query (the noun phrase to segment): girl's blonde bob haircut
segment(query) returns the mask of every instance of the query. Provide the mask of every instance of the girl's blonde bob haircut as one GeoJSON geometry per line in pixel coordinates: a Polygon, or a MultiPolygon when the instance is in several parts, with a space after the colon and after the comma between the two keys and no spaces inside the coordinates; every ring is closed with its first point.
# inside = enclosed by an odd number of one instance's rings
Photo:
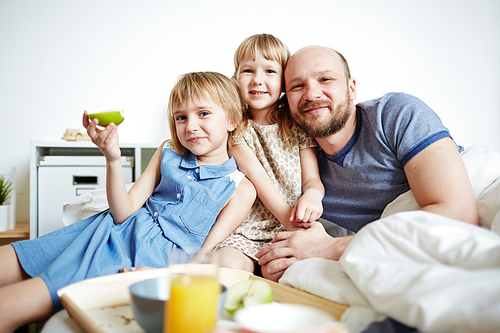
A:
{"type": "MultiPolygon", "coordinates": [[[[234,55],[234,61],[235,71],[232,78],[237,79],[239,72],[240,64],[243,60],[250,59],[255,60],[259,51],[266,60],[278,62],[281,66],[283,73],[290,55],[290,51],[284,43],[276,37],[270,34],[256,34],[245,39],[238,47],[234,55]]],[[[287,144],[290,144],[290,138],[293,136],[291,132],[290,127],[294,120],[291,116],[285,94],[282,95],[275,104],[272,109],[270,117],[272,121],[278,124],[278,131],[282,140],[287,144]]],[[[244,132],[246,130],[250,113],[246,107],[243,118],[243,123],[240,127],[237,135],[241,136],[240,132],[244,132]]],[[[284,92],[284,82],[282,77],[282,92],[284,92]]]]}
{"type": "MultiPolygon", "coordinates": [[[[242,122],[242,111],[244,107],[236,81],[219,73],[213,72],[191,72],[181,76],[173,88],[170,95],[167,111],[172,140],[174,147],[174,151],[180,155],[184,155],[187,150],[181,143],[177,135],[175,123],[174,112],[175,108],[181,106],[188,101],[196,99],[209,99],[221,107],[227,114],[228,122],[234,124],[236,129],[242,122]]],[[[229,140],[232,140],[232,131],[229,134],[229,140]]]]}

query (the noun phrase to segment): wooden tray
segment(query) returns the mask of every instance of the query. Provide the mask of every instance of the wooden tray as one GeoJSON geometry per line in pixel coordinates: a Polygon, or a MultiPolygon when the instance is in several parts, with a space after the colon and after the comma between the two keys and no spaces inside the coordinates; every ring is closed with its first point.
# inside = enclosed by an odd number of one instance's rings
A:
{"type": "MultiPolygon", "coordinates": [[[[90,333],[119,332],[141,333],[145,332],[135,320],[130,304],[129,286],[136,282],[153,278],[164,277],[186,271],[186,267],[180,266],[169,268],[140,271],[110,275],[86,280],[66,286],[58,291],[58,295],[68,313],[85,331],[90,333]]],[[[348,307],[311,294],[286,286],[266,280],[271,285],[274,295],[274,301],[281,303],[290,303],[308,305],[330,313],[338,320],[348,307]]],[[[229,288],[235,283],[249,278],[256,279],[262,279],[247,272],[238,270],[220,268],[219,281],[229,288]]]]}

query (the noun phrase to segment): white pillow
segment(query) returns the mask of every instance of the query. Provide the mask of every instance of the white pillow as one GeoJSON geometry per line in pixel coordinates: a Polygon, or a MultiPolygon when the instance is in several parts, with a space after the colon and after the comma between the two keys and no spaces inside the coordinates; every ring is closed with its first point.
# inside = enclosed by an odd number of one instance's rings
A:
{"type": "MultiPolygon", "coordinates": [[[[106,190],[104,189],[99,189],[88,192],[78,197],[72,202],[63,204],[62,223],[66,226],[87,218],[93,215],[103,211],[109,208],[106,196],[106,190]]],[[[134,183],[126,184],[126,186],[128,192],[134,183]]]]}

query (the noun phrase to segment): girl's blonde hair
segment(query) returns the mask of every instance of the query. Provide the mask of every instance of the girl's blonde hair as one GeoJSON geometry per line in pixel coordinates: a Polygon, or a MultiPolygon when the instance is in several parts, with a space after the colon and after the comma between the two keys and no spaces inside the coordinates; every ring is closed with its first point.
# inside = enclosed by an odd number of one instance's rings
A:
{"type": "MultiPolygon", "coordinates": [[[[174,107],[182,105],[188,101],[195,99],[209,99],[221,107],[228,115],[229,122],[234,124],[238,128],[242,121],[242,112],[244,105],[241,98],[239,89],[236,81],[219,73],[213,72],[191,72],[181,76],[173,88],[170,95],[167,111],[169,121],[169,125],[174,149],[178,154],[182,155],[186,152],[186,148],[181,144],[176,132],[174,112],[174,107]]],[[[229,132],[229,140],[231,140],[233,132],[229,132]]]]}
{"type": "MultiPolygon", "coordinates": [[[[287,62],[290,57],[290,52],[286,45],[281,40],[270,34],[257,34],[247,38],[240,44],[235,53],[234,58],[235,72],[232,78],[237,78],[239,67],[241,62],[246,59],[251,58],[255,60],[259,50],[266,60],[278,62],[281,66],[284,73],[287,62]]],[[[278,129],[280,137],[285,143],[290,144],[290,139],[292,135],[290,127],[293,122],[289,109],[288,103],[284,93],[277,101],[272,109],[270,117],[272,121],[278,124],[278,129]]],[[[243,117],[243,123],[237,131],[237,135],[241,137],[241,132],[245,131],[251,115],[246,107],[243,117]]],[[[283,93],[285,85],[282,77],[282,81],[283,93]]]]}

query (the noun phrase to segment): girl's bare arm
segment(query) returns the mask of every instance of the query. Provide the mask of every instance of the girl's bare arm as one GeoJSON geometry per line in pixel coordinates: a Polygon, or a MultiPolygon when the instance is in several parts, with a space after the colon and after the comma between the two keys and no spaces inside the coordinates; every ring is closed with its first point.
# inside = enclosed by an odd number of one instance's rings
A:
{"type": "Polygon", "coordinates": [[[291,214],[290,221],[297,227],[309,227],[311,222],[315,221],[321,217],[323,210],[322,201],[324,194],[324,187],[320,178],[318,165],[315,148],[311,147],[311,148],[300,149],[301,172],[302,176],[302,195],[297,202],[291,214]]]}
{"type": "Polygon", "coordinates": [[[161,158],[163,147],[163,143],[157,150],[151,159],[146,169],[137,180],[128,193],[124,192],[115,193],[111,194],[117,196],[110,199],[110,194],[108,194],[108,201],[111,199],[115,201],[114,210],[112,208],[111,212],[116,223],[121,223],[142,207],[146,201],[152,194],[160,180],[161,158]],[[119,197],[126,193],[127,195],[122,197],[123,201],[119,197]]]}
{"type": "Polygon", "coordinates": [[[297,228],[292,225],[289,219],[292,213],[292,209],[285,201],[260,162],[250,147],[244,144],[232,146],[230,151],[237,163],[239,170],[245,174],[254,185],[259,198],[269,210],[280,222],[288,230],[293,230],[297,228]]]}
{"type": "Polygon", "coordinates": [[[142,206],[152,193],[159,181],[160,175],[161,153],[163,145],[156,151],[144,173],[139,178],[129,192],[127,192],[120,158],[121,156],[118,139],[117,126],[112,123],[104,128],[97,128],[98,123],[97,119],[90,121],[86,112],[83,113],[83,125],[87,128],[87,132],[92,141],[101,151],[106,159],[106,193],[109,207],[114,220],[118,224],[122,223],[142,206]]]}

